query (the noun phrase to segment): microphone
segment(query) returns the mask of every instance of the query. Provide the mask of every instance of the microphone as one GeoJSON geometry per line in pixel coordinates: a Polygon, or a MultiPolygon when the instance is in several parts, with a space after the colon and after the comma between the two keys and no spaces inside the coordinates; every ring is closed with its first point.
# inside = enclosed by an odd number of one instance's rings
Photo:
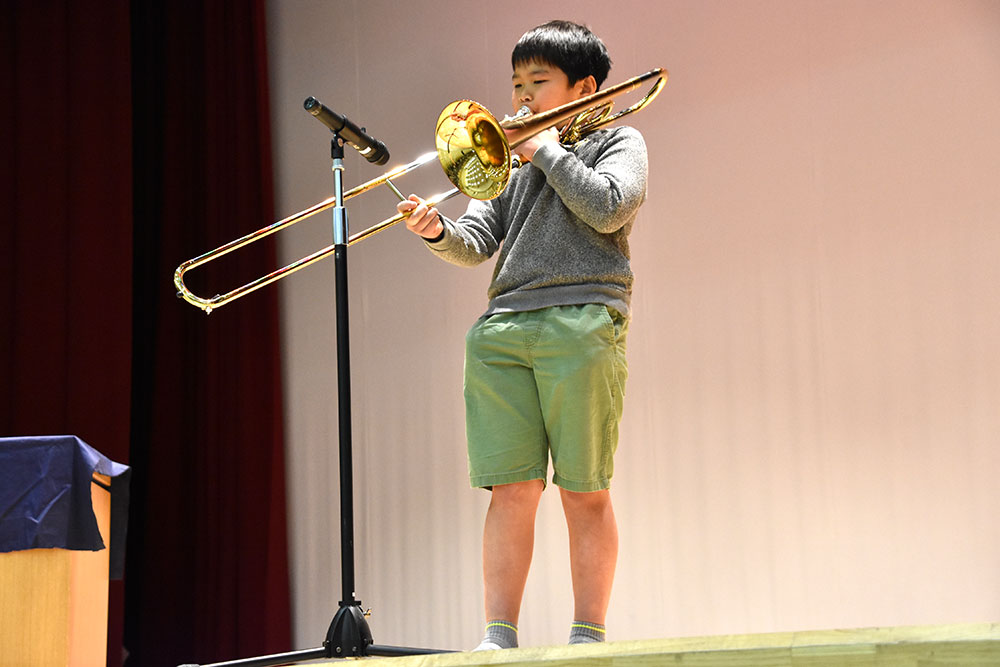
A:
{"type": "Polygon", "coordinates": [[[313,97],[309,97],[304,103],[304,108],[321,122],[360,152],[369,162],[380,165],[385,164],[389,158],[389,152],[384,144],[366,133],[364,129],[358,127],[347,118],[331,110],[313,97]]]}

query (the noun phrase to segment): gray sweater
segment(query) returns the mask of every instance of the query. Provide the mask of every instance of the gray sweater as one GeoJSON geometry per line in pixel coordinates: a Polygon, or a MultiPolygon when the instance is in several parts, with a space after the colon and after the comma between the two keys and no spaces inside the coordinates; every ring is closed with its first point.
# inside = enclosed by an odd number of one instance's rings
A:
{"type": "Polygon", "coordinates": [[[500,251],[488,291],[489,301],[486,315],[499,312],[525,311],[559,305],[602,303],[629,317],[633,275],[630,268],[628,237],[647,189],[647,154],[642,135],[632,127],[622,126],[595,132],[569,149],[549,143],[536,150],[532,162],[514,171],[506,190],[492,201],[472,200],[465,214],[455,221],[443,217],[444,236],[427,246],[446,261],[463,266],[475,266],[500,251]]]}

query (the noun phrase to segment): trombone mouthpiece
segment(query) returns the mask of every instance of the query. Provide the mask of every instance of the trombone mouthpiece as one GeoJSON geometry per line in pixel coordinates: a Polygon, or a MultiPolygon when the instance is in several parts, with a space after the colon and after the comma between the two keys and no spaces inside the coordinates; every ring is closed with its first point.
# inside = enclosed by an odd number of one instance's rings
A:
{"type": "Polygon", "coordinates": [[[502,120],[502,122],[506,122],[516,120],[523,118],[532,114],[531,109],[526,105],[522,105],[518,110],[513,116],[505,116],[502,120]]]}

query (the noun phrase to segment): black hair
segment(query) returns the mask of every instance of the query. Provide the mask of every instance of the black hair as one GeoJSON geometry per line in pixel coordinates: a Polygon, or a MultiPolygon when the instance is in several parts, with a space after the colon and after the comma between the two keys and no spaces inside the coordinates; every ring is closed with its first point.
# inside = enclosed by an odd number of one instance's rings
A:
{"type": "Polygon", "coordinates": [[[513,50],[511,58],[512,68],[529,62],[536,61],[559,67],[567,76],[571,85],[593,74],[598,88],[605,80],[610,70],[612,63],[604,43],[586,27],[569,21],[553,20],[529,30],[519,40],[513,50]]]}

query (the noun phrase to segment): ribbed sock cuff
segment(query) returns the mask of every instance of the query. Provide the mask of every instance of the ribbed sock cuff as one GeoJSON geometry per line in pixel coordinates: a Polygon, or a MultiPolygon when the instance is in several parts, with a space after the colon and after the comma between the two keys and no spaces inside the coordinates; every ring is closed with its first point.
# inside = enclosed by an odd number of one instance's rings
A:
{"type": "Polygon", "coordinates": [[[606,630],[604,625],[581,621],[574,621],[571,627],[569,639],[569,644],[592,643],[605,641],[606,630]]]}
{"type": "Polygon", "coordinates": [[[484,641],[490,641],[498,645],[502,648],[518,648],[517,627],[510,622],[498,619],[487,622],[484,641]]]}

